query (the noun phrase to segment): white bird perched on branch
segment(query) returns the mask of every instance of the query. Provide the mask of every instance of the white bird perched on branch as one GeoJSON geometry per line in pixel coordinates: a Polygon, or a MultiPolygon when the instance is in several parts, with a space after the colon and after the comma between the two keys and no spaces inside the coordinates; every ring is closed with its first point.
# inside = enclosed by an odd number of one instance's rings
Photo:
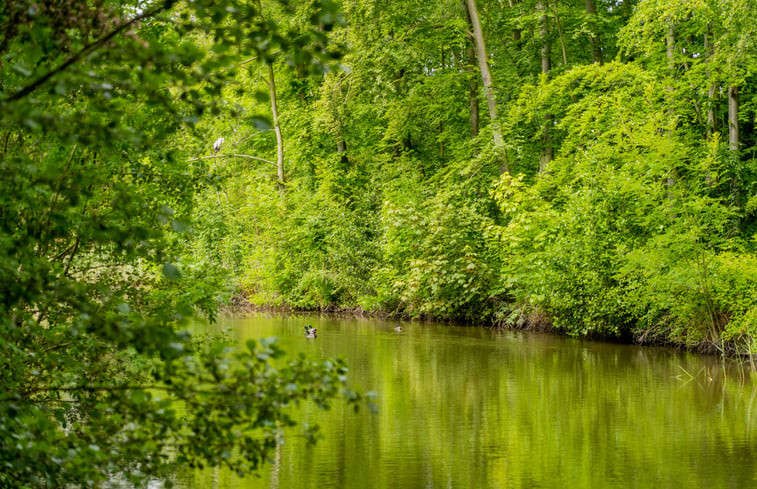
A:
{"type": "Polygon", "coordinates": [[[214,142],[213,147],[213,153],[216,154],[219,152],[223,142],[224,142],[224,138],[222,137],[221,137],[214,142]]]}

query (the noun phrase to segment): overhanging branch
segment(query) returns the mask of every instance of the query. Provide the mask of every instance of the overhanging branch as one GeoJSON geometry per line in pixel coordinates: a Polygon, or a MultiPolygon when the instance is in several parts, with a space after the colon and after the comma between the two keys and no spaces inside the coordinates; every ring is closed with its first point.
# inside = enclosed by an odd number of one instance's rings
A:
{"type": "Polygon", "coordinates": [[[88,44],[70,57],[60,65],[45,74],[17,92],[2,100],[2,102],[10,102],[18,100],[29,94],[57,74],[63,71],[78,61],[86,55],[100,47],[121,32],[138,22],[151,17],[164,10],[171,8],[175,0],[168,0],[158,3],[160,4],[152,9],[146,11],[114,29],[102,37],[88,44]]]}

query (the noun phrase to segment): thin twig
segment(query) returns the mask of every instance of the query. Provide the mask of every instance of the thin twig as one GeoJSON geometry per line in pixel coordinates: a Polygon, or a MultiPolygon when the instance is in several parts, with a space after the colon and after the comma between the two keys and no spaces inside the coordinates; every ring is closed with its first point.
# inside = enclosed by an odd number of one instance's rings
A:
{"type": "Polygon", "coordinates": [[[80,236],[78,235],[77,234],[73,250],[72,251],[66,264],[63,276],[66,277],[68,276],[73,260],[78,250],[80,242],[80,236]]]}

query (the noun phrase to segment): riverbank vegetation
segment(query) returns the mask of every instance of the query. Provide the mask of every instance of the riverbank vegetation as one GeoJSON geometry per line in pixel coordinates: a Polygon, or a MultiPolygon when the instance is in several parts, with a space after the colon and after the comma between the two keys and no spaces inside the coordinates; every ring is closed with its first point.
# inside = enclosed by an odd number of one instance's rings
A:
{"type": "Polygon", "coordinates": [[[757,294],[755,132],[756,5],[751,0],[498,0],[494,1],[242,0],[17,2],[0,5],[0,276],[2,323],[0,338],[0,480],[20,487],[91,486],[119,471],[136,481],[160,471],[172,455],[187,463],[225,463],[245,472],[264,459],[282,419],[274,408],[309,397],[324,405],[344,384],[344,367],[337,362],[273,369],[274,346],[252,345],[235,360],[181,332],[196,314],[213,319],[217,306],[236,293],[256,304],[304,309],[347,308],[405,316],[518,326],[546,323],[568,334],[629,338],[745,354],[757,350],[757,294]],[[195,418],[169,408],[168,400],[197,401],[195,418]],[[249,382],[270,388],[270,406],[242,386],[249,382]],[[260,416],[238,432],[240,404],[260,416]],[[199,378],[208,389],[189,388],[188,378],[199,378]],[[233,390],[238,396],[215,396],[216,388],[233,390]],[[242,362],[249,370],[235,371],[228,362],[242,362]]]}
{"type": "MultiPolygon", "coordinates": [[[[219,113],[198,121],[204,134],[225,135],[225,152],[263,157],[275,166],[232,156],[207,161],[218,182],[197,203],[188,263],[213,263],[230,272],[233,286],[256,304],[311,309],[345,308],[415,317],[495,323],[510,326],[546,324],[570,334],[628,338],[738,353],[753,353],[756,311],[754,108],[755,32],[747,19],[756,12],[751,2],[738,0],[610,2],[602,1],[419,2],[341,2],[342,22],[328,32],[329,45],[347,49],[337,68],[318,74],[285,53],[248,64],[245,73],[226,83],[220,93],[219,113]],[[268,111],[267,122],[251,116],[268,111]],[[276,90],[275,116],[270,104],[276,90]]],[[[208,155],[209,139],[195,140],[191,155],[208,155]]],[[[288,20],[291,29],[298,30],[297,16],[288,20]]]]}

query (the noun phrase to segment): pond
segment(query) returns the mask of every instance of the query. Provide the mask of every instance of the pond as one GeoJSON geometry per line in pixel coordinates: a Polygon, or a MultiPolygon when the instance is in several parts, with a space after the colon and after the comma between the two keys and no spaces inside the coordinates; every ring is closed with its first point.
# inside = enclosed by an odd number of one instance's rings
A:
{"type": "Polygon", "coordinates": [[[328,488],[627,488],[741,488],[757,486],[757,390],[748,369],[718,359],[667,349],[603,343],[549,335],[424,323],[401,323],[403,332],[394,331],[394,323],[376,320],[257,315],[247,319],[222,319],[217,327],[227,327],[238,341],[275,336],[288,352],[303,352],[311,359],[344,357],[350,367],[350,384],[378,394],[376,414],[364,408],[357,413],[338,403],[327,413],[309,405],[302,408],[301,418],[321,426],[324,439],[310,447],[297,431],[288,432],[271,463],[258,476],[241,479],[223,470],[187,471],[177,475],[177,485],[183,489],[328,488]],[[305,339],[303,325],[312,323],[319,331],[318,339],[305,339]]]}

